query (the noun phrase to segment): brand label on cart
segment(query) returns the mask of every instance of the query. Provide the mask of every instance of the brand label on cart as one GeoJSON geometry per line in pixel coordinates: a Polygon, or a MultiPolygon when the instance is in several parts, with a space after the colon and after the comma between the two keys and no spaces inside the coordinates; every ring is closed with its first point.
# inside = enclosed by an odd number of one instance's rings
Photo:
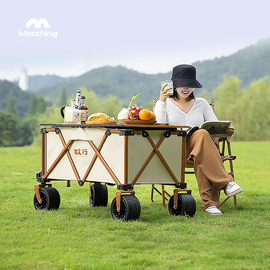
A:
{"type": "Polygon", "coordinates": [[[74,152],[74,156],[79,157],[84,157],[88,156],[88,149],[84,148],[75,148],[73,154],[74,152]]]}

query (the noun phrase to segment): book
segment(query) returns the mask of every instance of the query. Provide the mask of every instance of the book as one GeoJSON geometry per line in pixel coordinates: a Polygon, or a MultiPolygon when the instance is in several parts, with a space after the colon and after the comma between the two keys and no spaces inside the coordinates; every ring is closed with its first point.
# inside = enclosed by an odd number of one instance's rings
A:
{"type": "Polygon", "coordinates": [[[202,122],[201,126],[196,126],[191,128],[188,132],[189,136],[190,135],[194,132],[199,129],[204,129],[208,131],[211,135],[219,137],[223,137],[227,135],[226,134],[224,130],[224,128],[226,128],[232,123],[229,121],[207,121],[203,123],[202,122]]]}

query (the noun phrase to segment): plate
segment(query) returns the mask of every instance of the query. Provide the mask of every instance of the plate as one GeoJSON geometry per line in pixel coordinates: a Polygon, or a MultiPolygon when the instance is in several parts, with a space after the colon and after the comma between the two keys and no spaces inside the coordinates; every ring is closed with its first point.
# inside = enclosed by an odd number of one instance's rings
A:
{"type": "Polygon", "coordinates": [[[118,120],[125,124],[131,124],[146,125],[152,125],[156,123],[156,120],[132,120],[124,119],[120,119],[118,120]]]}
{"type": "Polygon", "coordinates": [[[113,124],[117,124],[117,122],[115,121],[86,121],[86,124],[91,125],[102,125],[113,124]]]}

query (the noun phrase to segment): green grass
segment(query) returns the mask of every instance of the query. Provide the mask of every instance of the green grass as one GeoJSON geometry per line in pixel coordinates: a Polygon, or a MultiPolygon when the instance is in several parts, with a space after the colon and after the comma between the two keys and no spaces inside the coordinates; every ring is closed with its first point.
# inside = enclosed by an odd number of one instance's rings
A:
{"type": "MultiPolygon", "coordinates": [[[[192,193],[197,203],[197,212],[193,218],[178,216],[170,216],[167,209],[163,207],[159,195],[155,194],[155,203],[150,201],[150,185],[135,186],[136,195],[141,203],[141,215],[138,221],[121,222],[112,219],[110,211],[110,203],[115,196],[116,188],[109,187],[109,202],[107,207],[89,208],[88,185],[81,187],[72,181],[70,188],[65,187],[65,182],[52,182],[53,186],[59,191],[61,198],[61,204],[58,211],[35,211],[33,204],[35,174],[41,168],[41,149],[37,147],[7,148],[0,148],[0,269],[182,269],[270,269],[270,201],[269,197],[270,171],[269,165],[270,142],[234,142],[232,146],[237,158],[234,163],[236,180],[245,190],[238,197],[238,205],[235,209],[231,198],[221,209],[224,214],[218,217],[211,216],[201,210],[201,203],[198,193],[195,177],[191,175],[187,176],[188,187],[192,189],[192,193]]],[[[167,188],[171,192],[173,187],[167,188]]]]}

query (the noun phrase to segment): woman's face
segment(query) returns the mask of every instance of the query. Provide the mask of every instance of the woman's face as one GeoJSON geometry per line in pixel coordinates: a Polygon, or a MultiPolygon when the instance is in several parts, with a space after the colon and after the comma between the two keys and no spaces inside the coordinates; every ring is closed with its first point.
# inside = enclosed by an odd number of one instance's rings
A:
{"type": "Polygon", "coordinates": [[[186,87],[177,87],[176,90],[180,99],[185,99],[193,92],[194,88],[186,87]]]}

